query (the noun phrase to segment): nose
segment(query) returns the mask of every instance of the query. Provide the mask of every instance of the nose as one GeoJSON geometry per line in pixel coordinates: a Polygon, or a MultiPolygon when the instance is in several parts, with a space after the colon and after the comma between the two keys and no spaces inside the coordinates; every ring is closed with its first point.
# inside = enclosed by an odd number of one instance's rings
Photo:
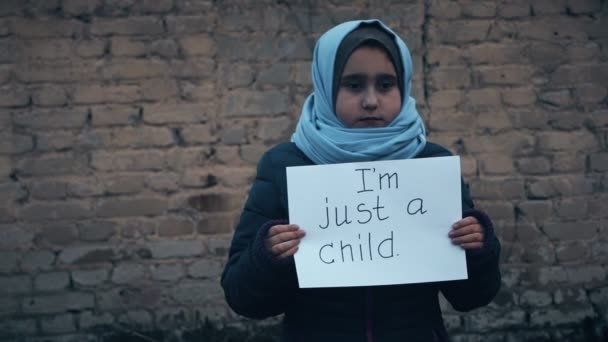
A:
{"type": "Polygon", "coordinates": [[[362,107],[366,110],[372,111],[378,108],[378,97],[373,87],[369,87],[372,88],[364,92],[362,102],[362,107]]]}

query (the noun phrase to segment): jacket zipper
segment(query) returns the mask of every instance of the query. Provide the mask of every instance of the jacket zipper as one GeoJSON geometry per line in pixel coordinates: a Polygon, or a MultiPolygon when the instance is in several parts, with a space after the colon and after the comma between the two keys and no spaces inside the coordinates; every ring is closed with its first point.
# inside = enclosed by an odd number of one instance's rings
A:
{"type": "Polygon", "coordinates": [[[373,332],[372,309],[373,301],[372,294],[370,287],[366,288],[365,297],[366,305],[365,303],[366,328],[366,332],[367,342],[373,342],[373,332]]]}

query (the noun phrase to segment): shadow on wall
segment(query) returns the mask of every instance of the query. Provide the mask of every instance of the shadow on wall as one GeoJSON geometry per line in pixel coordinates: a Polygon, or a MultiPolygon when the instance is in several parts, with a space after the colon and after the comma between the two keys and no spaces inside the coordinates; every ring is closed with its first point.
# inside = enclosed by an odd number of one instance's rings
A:
{"type": "MultiPolygon", "coordinates": [[[[133,331],[127,331],[103,336],[100,341],[107,342],[195,342],[279,342],[280,325],[256,326],[249,330],[233,327],[219,327],[207,320],[200,327],[192,331],[171,333],[159,331],[142,333],[133,331]]],[[[488,338],[493,341],[505,341],[514,339],[507,339],[507,335],[513,337],[518,341],[525,342],[547,342],[554,341],[585,342],[608,342],[608,327],[595,320],[588,318],[576,326],[572,326],[571,330],[566,333],[560,333],[560,337],[551,335],[548,328],[546,336],[540,336],[536,333],[534,337],[528,335],[523,331],[500,332],[496,333],[490,332],[488,338]]],[[[457,340],[466,341],[466,337],[457,340]]],[[[459,338],[455,333],[454,338],[459,338]]]]}

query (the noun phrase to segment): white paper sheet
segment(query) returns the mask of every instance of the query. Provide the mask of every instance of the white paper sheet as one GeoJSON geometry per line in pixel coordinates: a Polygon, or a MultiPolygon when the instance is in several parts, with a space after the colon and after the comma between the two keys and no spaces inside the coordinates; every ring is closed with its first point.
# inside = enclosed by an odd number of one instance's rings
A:
{"type": "Polygon", "coordinates": [[[460,159],[456,156],[447,157],[295,167],[287,167],[288,196],[290,223],[297,224],[307,232],[295,256],[298,279],[301,288],[383,285],[467,279],[465,252],[460,247],[452,245],[448,235],[452,224],[460,219],[462,214],[461,201],[460,159]]]}

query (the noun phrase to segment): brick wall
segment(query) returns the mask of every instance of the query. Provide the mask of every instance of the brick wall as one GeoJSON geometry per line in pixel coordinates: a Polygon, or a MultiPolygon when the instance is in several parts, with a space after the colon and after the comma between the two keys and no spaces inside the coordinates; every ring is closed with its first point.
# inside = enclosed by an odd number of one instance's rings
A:
{"type": "Polygon", "coordinates": [[[608,317],[608,3],[602,0],[416,1],[357,1],[49,0],[1,0],[0,7],[0,340],[6,340],[109,341],[115,334],[157,332],[185,337],[178,332],[196,329],[206,317],[219,324],[248,328],[253,323],[239,319],[226,307],[218,281],[233,228],[254,173],[257,160],[269,146],[289,139],[304,98],[311,91],[310,60],[315,38],[335,24],[352,18],[379,17],[403,36],[412,50],[415,70],[413,91],[430,132],[430,138],[462,156],[464,175],[479,206],[493,216],[503,245],[503,288],[495,301],[488,307],[460,316],[445,305],[447,324],[456,341],[574,340],[592,336],[592,330],[604,328],[608,317]]]}

